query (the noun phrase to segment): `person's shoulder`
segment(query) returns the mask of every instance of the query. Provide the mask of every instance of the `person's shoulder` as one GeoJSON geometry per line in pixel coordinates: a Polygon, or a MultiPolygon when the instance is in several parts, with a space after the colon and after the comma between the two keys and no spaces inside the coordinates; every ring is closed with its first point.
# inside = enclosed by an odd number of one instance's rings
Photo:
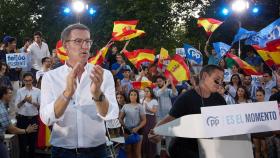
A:
{"type": "Polygon", "coordinates": [[[66,69],[66,65],[62,65],[62,66],[56,68],[48,71],[44,73],[44,77],[46,75],[50,75],[51,76],[60,74],[66,69]]]}
{"type": "Polygon", "coordinates": [[[196,97],[197,97],[197,94],[195,90],[193,89],[190,90],[178,96],[179,97],[175,100],[178,102],[179,101],[184,101],[182,102],[187,101],[196,97]]]}
{"type": "Polygon", "coordinates": [[[36,87],[32,87],[33,90],[37,92],[38,92],[42,91],[40,89],[36,87]]]}

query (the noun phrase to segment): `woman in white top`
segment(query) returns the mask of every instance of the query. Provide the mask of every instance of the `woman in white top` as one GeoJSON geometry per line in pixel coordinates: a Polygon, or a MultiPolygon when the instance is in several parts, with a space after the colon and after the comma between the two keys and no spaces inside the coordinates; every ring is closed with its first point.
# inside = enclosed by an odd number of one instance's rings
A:
{"type": "Polygon", "coordinates": [[[229,95],[234,98],[236,96],[237,88],[242,85],[242,83],[239,75],[237,74],[233,74],[231,77],[230,82],[228,86],[226,86],[226,90],[227,90],[229,95]]]}
{"type": "Polygon", "coordinates": [[[236,95],[234,99],[235,100],[235,104],[248,103],[252,103],[252,99],[251,101],[250,96],[246,88],[247,87],[241,86],[240,85],[237,89],[236,95]]]}
{"type": "Polygon", "coordinates": [[[142,153],[143,158],[154,158],[156,155],[156,144],[149,141],[148,139],[148,135],[151,129],[155,127],[156,123],[156,115],[155,115],[158,109],[159,104],[153,91],[152,88],[148,87],[147,86],[144,90],[145,95],[144,99],[142,103],[144,107],[146,114],[146,124],[144,128],[143,134],[142,153]]]}

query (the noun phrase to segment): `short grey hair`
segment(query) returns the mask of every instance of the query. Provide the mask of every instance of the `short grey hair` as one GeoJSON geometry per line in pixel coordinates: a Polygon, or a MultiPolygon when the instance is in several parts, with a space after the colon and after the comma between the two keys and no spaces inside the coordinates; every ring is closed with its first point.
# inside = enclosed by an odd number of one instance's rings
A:
{"type": "Polygon", "coordinates": [[[74,24],[68,26],[62,31],[61,35],[61,39],[63,43],[67,40],[68,40],[70,35],[71,31],[76,29],[81,30],[86,30],[90,32],[90,29],[86,26],[82,24],[78,23],[74,24]]]}

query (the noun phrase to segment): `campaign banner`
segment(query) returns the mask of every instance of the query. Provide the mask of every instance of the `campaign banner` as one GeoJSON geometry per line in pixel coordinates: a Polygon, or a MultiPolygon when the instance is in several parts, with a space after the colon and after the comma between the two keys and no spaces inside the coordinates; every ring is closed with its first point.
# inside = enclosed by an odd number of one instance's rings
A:
{"type": "Polygon", "coordinates": [[[280,130],[280,122],[278,105],[276,101],[271,102],[267,102],[249,103],[230,105],[220,106],[202,107],[201,112],[204,126],[204,130],[207,131],[207,137],[216,137],[236,135],[264,132],[271,131],[280,130]]]}
{"type": "Polygon", "coordinates": [[[176,50],[176,54],[180,55],[181,57],[186,58],[186,56],[185,49],[183,48],[176,48],[175,52],[176,50]]]}
{"type": "Polygon", "coordinates": [[[12,53],[10,54],[6,54],[6,60],[7,66],[8,64],[10,68],[26,68],[27,66],[27,61],[28,63],[27,56],[25,53],[12,53]]]}
{"type": "Polygon", "coordinates": [[[224,82],[230,82],[231,76],[232,76],[231,69],[224,69],[224,82]]]}

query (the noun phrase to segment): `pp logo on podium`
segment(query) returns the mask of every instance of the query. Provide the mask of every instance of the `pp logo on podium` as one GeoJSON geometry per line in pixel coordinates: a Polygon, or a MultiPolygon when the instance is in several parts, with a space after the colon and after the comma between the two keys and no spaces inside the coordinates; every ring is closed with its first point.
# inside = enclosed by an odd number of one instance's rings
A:
{"type": "Polygon", "coordinates": [[[211,127],[217,127],[219,125],[219,121],[218,116],[214,117],[215,116],[209,116],[207,119],[207,125],[211,127]]]}

